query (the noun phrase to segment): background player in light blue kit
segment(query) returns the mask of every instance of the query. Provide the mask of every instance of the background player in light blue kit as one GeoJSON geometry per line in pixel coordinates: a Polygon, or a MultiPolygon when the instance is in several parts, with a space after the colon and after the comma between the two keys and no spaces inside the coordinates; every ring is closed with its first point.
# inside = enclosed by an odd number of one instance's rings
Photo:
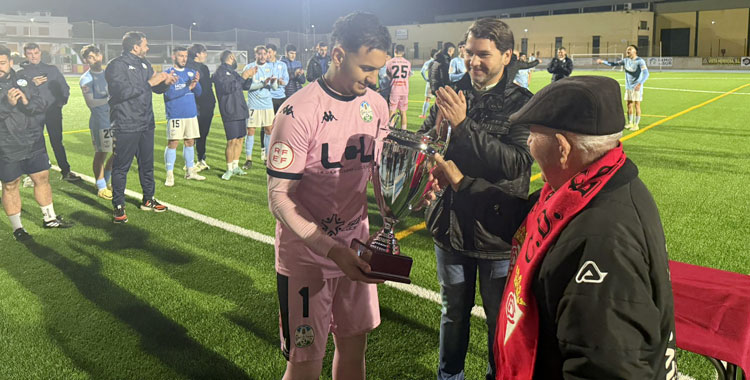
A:
{"type": "Polygon", "coordinates": [[[612,66],[624,66],[626,81],[625,101],[627,101],[628,113],[628,123],[624,128],[634,131],[638,130],[641,116],[641,103],[643,96],[643,85],[650,75],[645,61],[637,55],[638,48],[634,45],[629,45],[626,50],[626,58],[614,62],[598,59],[596,63],[612,66]]]}
{"type": "Polygon", "coordinates": [[[177,77],[176,82],[170,86],[164,94],[164,98],[167,121],[167,135],[168,143],[164,155],[166,170],[165,186],[174,186],[174,176],[173,171],[176,158],[176,149],[180,140],[184,140],[183,147],[183,157],[185,161],[185,178],[191,180],[205,180],[204,176],[199,175],[194,163],[194,139],[201,138],[197,116],[198,112],[195,98],[201,94],[202,89],[199,82],[200,74],[192,69],[186,68],[188,53],[186,47],[177,47],[173,49],[174,66],[166,70],[167,74],[177,77]]]}
{"type": "Polygon", "coordinates": [[[89,65],[89,69],[81,77],[79,83],[85,101],[91,112],[89,125],[92,141],[95,151],[93,162],[93,171],[97,189],[97,194],[100,198],[112,200],[112,191],[106,186],[111,177],[112,161],[113,137],[111,127],[108,101],[109,93],[102,65],[103,56],[98,48],[93,44],[82,47],[81,54],[82,59],[89,65]]]}
{"type": "Polygon", "coordinates": [[[274,116],[272,97],[271,91],[278,89],[278,77],[275,77],[272,65],[267,62],[267,48],[263,45],[255,46],[255,61],[250,63],[245,66],[244,71],[257,66],[257,71],[252,79],[252,84],[247,93],[247,103],[249,110],[249,116],[246,140],[246,160],[242,167],[245,170],[252,168],[252,153],[254,142],[255,128],[264,128],[266,135],[270,137],[274,116]]]}
{"type": "Polygon", "coordinates": [[[464,58],[465,50],[465,41],[461,41],[458,45],[458,52],[457,56],[453,58],[450,62],[449,71],[449,77],[451,82],[457,82],[463,77],[467,70],[464,58]]]}
{"type": "Polygon", "coordinates": [[[426,82],[425,89],[425,100],[422,107],[422,112],[419,118],[425,118],[430,106],[430,101],[432,96],[432,92],[430,87],[429,78],[429,67],[434,61],[435,54],[437,54],[437,49],[432,49],[430,55],[430,59],[426,61],[423,65],[421,70],[421,74],[423,78],[426,82]]]}

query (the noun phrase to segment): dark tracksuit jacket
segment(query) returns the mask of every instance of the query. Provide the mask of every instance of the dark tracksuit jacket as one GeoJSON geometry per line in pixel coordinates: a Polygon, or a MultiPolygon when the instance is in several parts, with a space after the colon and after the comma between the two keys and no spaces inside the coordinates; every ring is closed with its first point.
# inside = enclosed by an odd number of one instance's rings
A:
{"type": "Polygon", "coordinates": [[[307,81],[312,82],[323,76],[327,71],[330,64],[330,56],[328,55],[324,57],[318,56],[320,55],[316,53],[307,63],[306,77],[307,81]]]}
{"type": "MultiPolygon", "coordinates": [[[[674,308],[665,238],[657,207],[650,193],[638,176],[638,168],[628,159],[625,164],[579,214],[572,219],[546,254],[533,281],[533,289],[539,309],[539,338],[534,379],[676,379],[674,308]]],[[[507,202],[508,195],[498,187],[484,180],[466,177],[456,194],[456,203],[471,213],[494,233],[509,239],[516,227],[509,225],[506,213],[527,212],[538,198],[539,192],[533,194],[525,205],[515,202],[507,202]],[[500,208],[501,203],[522,208],[500,208]]]]}
{"type": "Polygon", "coordinates": [[[153,173],[154,155],[154,132],[155,126],[152,102],[152,92],[160,94],[166,92],[168,86],[162,83],[152,88],[148,81],[154,75],[154,70],[148,61],[129,52],[125,52],[119,57],[115,58],[108,63],[105,72],[109,93],[110,118],[114,135],[114,157],[112,175],[113,205],[125,205],[124,193],[128,171],[135,155],[138,162],[139,177],[143,191],[143,199],[152,199],[155,190],[153,173]]]}
{"type": "Polygon", "coordinates": [[[248,90],[252,83],[252,76],[246,80],[229,65],[223,62],[213,74],[212,78],[215,88],[220,112],[222,119],[225,123],[231,121],[246,120],[249,116],[249,110],[243,94],[243,90],[248,90]]]}
{"type": "Polygon", "coordinates": [[[201,139],[196,139],[197,160],[205,160],[206,156],[206,140],[210,130],[211,123],[213,119],[216,101],[213,90],[209,68],[205,64],[197,62],[193,60],[189,60],[186,66],[200,73],[199,83],[202,90],[200,95],[195,97],[198,113],[198,119],[201,139]]]}
{"type": "Polygon", "coordinates": [[[22,62],[19,74],[29,79],[42,75],[47,76],[47,81],[38,87],[42,96],[50,98],[49,103],[45,115],[39,115],[35,117],[41,125],[46,125],[51,145],[58,165],[64,174],[70,171],[70,166],[68,162],[66,152],[62,142],[63,137],[62,108],[68,101],[70,94],[70,88],[66,81],[64,76],[56,66],[47,64],[42,62],[38,64],[32,64],[29,62],[22,62]]]}
{"type": "Polygon", "coordinates": [[[43,126],[37,122],[45,114],[48,104],[49,98],[42,96],[40,91],[31,80],[11,70],[10,74],[0,79],[0,161],[7,162],[17,162],[29,159],[41,154],[46,154],[46,146],[43,134],[43,126]],[[7,98],[7,92],[13,88],[18,88],[23,92],[30,103],[24,106],[20,99],[15,106],[11,106],[7,98]]]}
{"type": "Polygon", "coordinates": [[[549,64],[547,69],[549,73],[553,74],[552,81],[553,82],[570,76],[574,68],[573,61],[569,57],[565,57],[563,61],[555,57],[549,64]]]}
{"type": "Polygon", "coordinates": [[[289,83],[285,87],[285,94],[287,98],[296,92],[301,89],[306,82],[306,78],[304,72],[296,77],[295,72],[298,69],[302,69],[302,64],[298,61],[291,61],[285,56],[280,59],[287,65],[289,77],[289,83]]]}

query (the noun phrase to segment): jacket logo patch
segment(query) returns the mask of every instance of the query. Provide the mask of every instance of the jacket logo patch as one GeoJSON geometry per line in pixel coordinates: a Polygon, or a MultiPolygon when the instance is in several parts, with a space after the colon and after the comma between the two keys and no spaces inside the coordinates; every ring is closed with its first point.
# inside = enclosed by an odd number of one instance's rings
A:
{"type": "Polygon", "coordinates": [[[128,69],[133,70],[137,69],[133,66],[131,65],[130,65],[128,65],[128,69]]]}
{"type": "Polygon", "coordinates": [[[231,73],[227,71],[226,74],[227,76],[231,76],[231,73]]]}
{"type": "Polygon", "coordinates": [[[28,83],[25,79],[18,79],[16,83],[16,84],[21,87],[25,87],[29,84],[28,83]]]}
{"type": "Polygon", "coordinates": [[[142,67],[145,69],[147,69],[147,65],[146,64],[142,62],[142,67]]]}
{"type": "Polygon", "coordinates": [[[595,284],[602,283],[608,272],[601,272],[595,262],[591,261],[586,261],[577,273],[576,278],[576,283],[593,283],[595,284]]]}

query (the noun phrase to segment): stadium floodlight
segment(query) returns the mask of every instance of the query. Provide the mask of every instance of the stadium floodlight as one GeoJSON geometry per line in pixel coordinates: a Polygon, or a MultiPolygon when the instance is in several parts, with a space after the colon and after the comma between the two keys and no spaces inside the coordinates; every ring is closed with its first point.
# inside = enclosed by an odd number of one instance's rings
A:
{"type": "Polygon", "coordinates": [[[569,56],[573,62],[575,69],[596,70],[614,70],[623,71],[623,66],[612,67],[602,64],[596,64],[597,58],[611,62],[615,62],[624,58],[624,54],[620,53],[600,53],[598,54],[572,54],[569,56]]]}
{"type": "Polygon", "coordinates": [[[524,33],[527,33],[528,31],[528,30],[526,27],[524,30],[524,33]]]}
{"type": "Polygon", "coordinates": [[[197,22],[192,22],[189,28],[189,40],[192,41],[192,28],[196,26],[197,26],[197,22]]]}

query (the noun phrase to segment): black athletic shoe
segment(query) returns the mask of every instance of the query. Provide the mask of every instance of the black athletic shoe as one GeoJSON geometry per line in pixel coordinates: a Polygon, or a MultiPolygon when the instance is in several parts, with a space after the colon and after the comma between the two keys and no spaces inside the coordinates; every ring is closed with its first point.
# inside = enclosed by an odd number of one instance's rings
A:
{"type": "Polygon", "coordinates": [[[58,215],[55,219],[48,221],[43,222],[43,227],[46,228],[61,228],[63,229],[72,227],[75,223],[64,220],[61,215],[58,215]]]}
{"type": "Polygon", "coordinates": [[[22,242],[29,241],[33,238],[32,237],[24,228],[19,228],[13,231],[13,235],[16,241],[22,242]]]}
{"type": "Polygon", "coordinates": [[[62,180],[69,182],[73,182],[80,181],[82,178],[75,174],[71,172],[67,172],[62,174],[62,180]]]}
{"type": "Polygon", "coordinates": [[[117,224],[120,224],[127,223],[128,219],[126,214],[124,205],[119,205],[114,208],[113,215],[113,222],[117,224]]]}
{"type": "Polygon", "coordinates": [[[167,207],[161,204],[155,199],[151,198],[153,199],[145,200],[141,204],[140,208],[145,211],[164,212],[168,210],[168,208],[167,207]]]}
{"type": "Polygon", "coordinates": [[[250,170],[252,167],[252,160],[246,160],[244,164],[242,165],[242,169],[245,170],[250,170]]]}

